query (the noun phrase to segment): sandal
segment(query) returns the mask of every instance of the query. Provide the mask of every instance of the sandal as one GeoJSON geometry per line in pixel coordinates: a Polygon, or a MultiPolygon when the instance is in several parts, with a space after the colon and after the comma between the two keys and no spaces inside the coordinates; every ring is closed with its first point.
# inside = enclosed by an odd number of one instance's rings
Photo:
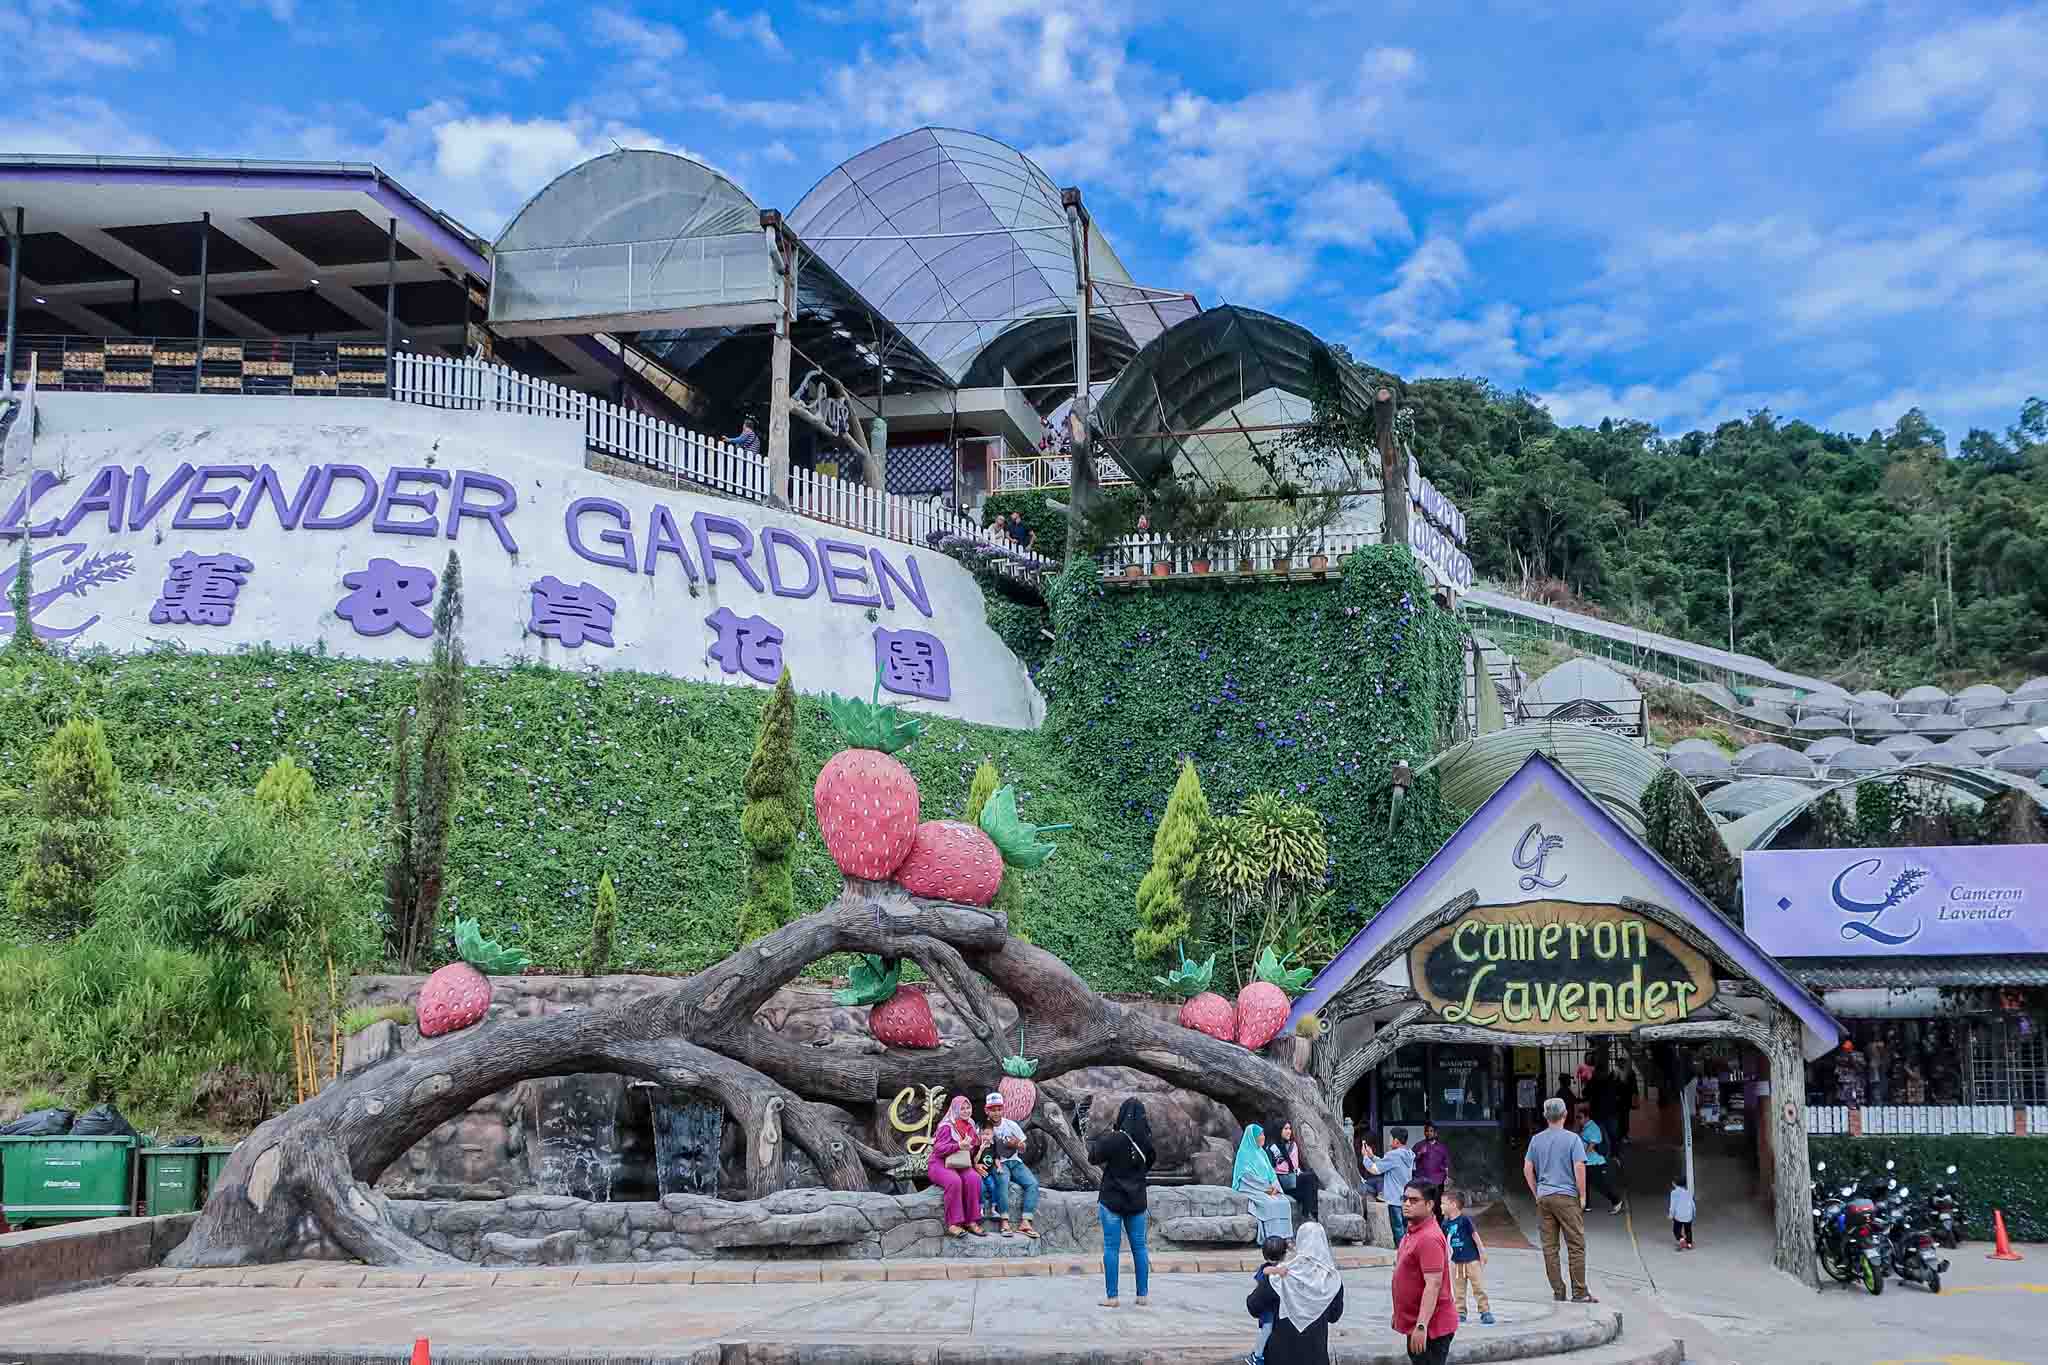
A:
{"type": "Polygon", "coordinates": [[[948,1225],[946,1229],[946,1235],[951,1238],[958,1238],[964,1236],[964,1228],[958,1225],[948,1225]]]}
{"type": "Polygon", "coordinates": [[[1109,1297],[1100,1301],[1100,1306],[1108,1308],[1115,1308],[1119,1306],[1119,1300],[1114,1297],[1109,1297]]]}
{"type": "Polygon", "coordinates": [[[1039,1234],[1034,1225],[1031,1217],[1027,1215],[1022,1220],[1020,1228],[1021,1235],[1033,1239],[1037,1239],[1039,1234]]]}
{"type": "Polygon", "coordinates": [[[1571,1302],[1578,1304],[1596,1304],[1600,1301],[1588,1292],[1584,1294],[1576,1294],[1572,1296],[1571,1302]]]}
{"type": "Polygon", "coordinates": [[[988,1235],[983,1225],[979,1222],[968,1225],[967,1231],[977,1237],[984,1237],[988,1235]]]}
{"type": "Polygon", "coordinates": [[[1012,1232],[1009,1219],[1006,1217],[999,1221],[998,1230],[1000,1235],[1007,1238],[1011,1236],[1012,1232]]]}

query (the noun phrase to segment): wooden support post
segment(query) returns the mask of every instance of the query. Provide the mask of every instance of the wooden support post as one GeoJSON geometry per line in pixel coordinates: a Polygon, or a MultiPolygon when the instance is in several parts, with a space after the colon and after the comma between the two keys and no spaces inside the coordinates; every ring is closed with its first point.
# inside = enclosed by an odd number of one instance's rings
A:
{"type": "Polygon", "coordinates": [[[1062,189],[1062,202],[1067,214],[1076,279],[1076,304],[1074,354],[1075,374],[1075,397],[1070,417],[1071,443],[1065,558],[1071,559],[1077,556],[1085,522],[1098,497],[1098,486],[1091,451],[1090,376],[1090,308],[1092,292],[1090,250],[1090,219],[1078,188],[1062,189]]]}
{"type": "Polygon", "coordinates": [[[1811,1180],[1808,1136],[1804,1119],[1805,1076],[1802,1023],[1789,1010],[1773,1004],[1769,1017],[1769,1041],[1766,1050],[1771,1084],[1768,1113],[1761,1120],[1770,1126],[1774,1203],[1774,1266],[1818,1289],[1819,1285],[1811,1211],[1811,1180]]]}
{"type": "Polygon", "coordinates": [[[1394,395],[1390,389],[1383,387],[1376,392],[1374,406],[1375,436],[1381,462],[1383,511],[1383,541],[1388,544],[1409,545],[1409,501],[1406,454],[1397,448],[1393,433],[1394,395]]]}
{"type": "Polygon", "coordinates": [[[763,228],[768,232],[771,253],[777,271],[779,308],[771,355],[771,391],[767,451],[769,465],[767,499],[771,506],[788,506],[791,459],[790,448],[792,333],[795,316],[796,274],[795,244],[783,227],[780,213],[765,209],[760,217],[763,228]]]}

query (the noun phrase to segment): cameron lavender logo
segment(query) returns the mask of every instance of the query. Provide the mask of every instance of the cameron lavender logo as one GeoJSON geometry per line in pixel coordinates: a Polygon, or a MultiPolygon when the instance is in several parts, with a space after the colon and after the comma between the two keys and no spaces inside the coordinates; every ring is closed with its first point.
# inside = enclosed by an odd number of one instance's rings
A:
{"type": "Polygon", "coordinates": [[[1869,918],[1847,920],[1841,926],[1840,935],[1846,942],[1861,937],[1890,946],[1902,945],[1918,937],[1923,925],[1916,916],[1909,931],[1901,932],[1879,927],[1878,921],[1887,912],[1903,906],[1912,898],[1930,874],[1926,868],[1906,867],[1895,876],[1880,899],[1867,901],[1850,896],[1846,885],[1852,876],[1861,873],[1873,878],[1882,873],[1882,859],[1868,858],[1852,863],[1840,872],[1831,884],[1831,896],[1836,906],[1846,914],[1869,918]]]}
{"type": "MultiPolygon", "coordinates": [[[[85,543],[72,543],[42,551],[31,558],[31,568],[59,555],[66,574],[53,586],[33,593],[28,600],[28,613],[32,630],[39,639],[51,641],[68,639],[84,633],[101,619],[97,613],[78,625],[62,628],[44,625],[39,619],[44,610],[66,597],[85,597],[96,587],[125,579],[135,571],[131,554],[121,551],[87,556],[85,543]]],[[[19,558],[10,558],[0,566],[0,637],[12,632],[15,620],[11,607],[13,583],[19,572],[19,558]]]]}

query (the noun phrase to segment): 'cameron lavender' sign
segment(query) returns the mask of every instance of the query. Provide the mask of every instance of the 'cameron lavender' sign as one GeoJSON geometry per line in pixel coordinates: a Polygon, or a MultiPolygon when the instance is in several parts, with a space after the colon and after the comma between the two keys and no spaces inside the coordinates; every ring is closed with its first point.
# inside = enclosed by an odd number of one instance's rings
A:
{"type": "Polygon", "coordinates": [[[1745,852],[1742,858],[1744,926],[1750,938],[1773,955],[1794,957],[1972,955],[2048,952],[2048,845],[1971,846],[1745,852]]]}
{"type": "Polygon", "coordinates": [[[39,466],[52,445],[69,468],[8,469],[0,480],[0,634],[13,628],[6,597],[25,533],[33,566],[32,627],[45,638],[121,650],[165,640],[201,650],[265,643],[384,657],[423,656],[438,576],[449,547],[460,551],[465,573],[466,643],[477,660],[542,659],[562,665],[634,668],[711,681],[771,685],[786,663],[800,691],[866,694],[880,671],[885,689],[928,710],[1022,728],[1039,723],[1043,706],[1020,664],[987,627],[979,587],[952,559],[761,508],[623,481],[462,440],[384,439],[388,459],[372,460],[311,428],[218,429],[208,425],[171,442],[118,430],[37,443],[39,466]]]}

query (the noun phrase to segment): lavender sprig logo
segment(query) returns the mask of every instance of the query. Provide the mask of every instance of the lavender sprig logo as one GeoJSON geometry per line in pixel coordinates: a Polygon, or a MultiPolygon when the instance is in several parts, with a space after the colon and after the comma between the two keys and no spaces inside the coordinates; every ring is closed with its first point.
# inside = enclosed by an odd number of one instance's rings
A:
{"type": "MultiPolygon", "coordinates": [[[[50,641],[69,639],[83,633],[102,619],[97,613],[76,626],[61,628],[43,625],[39,618],[44,610],[65,597],[86,597],[94,588],[128,578],[134,571],[133,556],[125,551],[88,555],[85,543],[72,543],[47,549],[30,557],[31,568],[60,555],[66,571],[56,585],[32,594],[27,604],[32,629],[39,639],[50,641]]],[[[0,608],[12,603],[11,589],[18,572],[18,561],[11,558],[0,564],[0,608]]],[[[11,632],[15,625],[12,610],[0,610],[0,636],[11,632]]]]}
{"type": "Polygon", "coordinates": [[[1879,927],[1878,921],[1885,913],[1906,905],[1929,875],[1927,868],[1905,867],[1892,881],[1881,899],[1874,901],[1857,900],[1846,893],[1845,884],[1853,874],[1864,873],[1875,875],[1882,871],[1882,859],[1866,858],[1851,864],[1838,874],[1831,887],[1831,895],[1837,907],[1846,914],[1869,917],[1844,921],[1840,930],[1843,940],[1866,938],[1890,946],[1897,946],[1911,941],[1921,933],[1921,921],[1916,917],[1909,932],[1899,933],[1879,927]]]}

